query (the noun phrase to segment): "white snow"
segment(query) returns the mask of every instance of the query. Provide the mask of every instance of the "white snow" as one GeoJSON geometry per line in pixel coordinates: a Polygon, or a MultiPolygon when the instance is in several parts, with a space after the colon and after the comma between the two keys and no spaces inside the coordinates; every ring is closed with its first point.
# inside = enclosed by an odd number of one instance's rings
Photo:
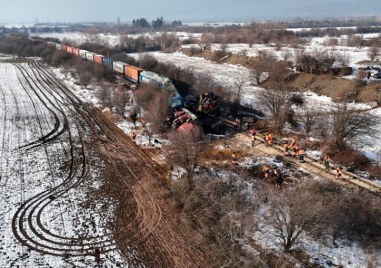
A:
{"type": "MultiPolygon", "coordinates": [[[[92,252],[86,256],[66,258],[50,254],[62,254],[62,250],[77,252],[81,248],[86,251],[89,247],[88,243],[102,243],[103,247],[112,251],[102,254],[102,264],[108,267],[115,267],[119,265],[126,265],[121,255],[116,249],[110,230],[106,229],[108,218],[112,216],[113,206],[109,207],[109,217],[100,214],[98,204],[91,208],[85,208],[82,204],[88,193],[100,185],[98,168],[102,166],[101,160],[97,160],[98,165],[93,165],[84,180],[77,171],[68,176],[70,145],[67,141],[67,132],[53,141],[28,150],[22,147],[39,139],[53,129],[55,118],[52,111],[56,111],[61,124],[54,134],[63,129],[64,116],[52,105],[57,105],[61,97],[57,93],[41,90],[42,87],[34,87],[41,100],[26,82],[30,78],[24,78],[14,64],[0,62],[0,97],[1,101],[0,112],[1,127],[0,136],[0,199],[1,212],[0,223],[0,267],[7,267],[95,267],[97,264],[92,252]],[[22,245],[15,237],[15,233],[30,246],[45,251],[49,254],[43,254],[22,245]],[[16,224],[14,230],[12,226],[12,220],[16,224]],[[17,210],[24,205],[25,210],[17,210]],[[78,239],[84,239],[82,245],[78,239]],[[19,231],[24,228],[25,233],[19,231]]],[[[32,80],[37,80],[35,76],[29,69],[28,64],[18,64],[30,75],[32,80]]],[[[72,139],[78,139],[79,133],[71,125],[72,139]]],[[[61,106],[66,113],[70,114],[69,107],[61,106]]],[[[72,124],[72,118],[68,117],[68,125],[72,124]]],[[[77,144],[73,150],[81,148],[77,144]]],[[[78,166],[79,172],[82,167],[78,166]]]]}

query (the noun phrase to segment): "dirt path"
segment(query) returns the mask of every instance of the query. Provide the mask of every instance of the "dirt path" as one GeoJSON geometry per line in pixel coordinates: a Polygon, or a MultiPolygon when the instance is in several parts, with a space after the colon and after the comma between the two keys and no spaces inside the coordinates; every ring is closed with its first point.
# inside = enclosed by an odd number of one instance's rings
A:
{"type": "Polygon", "coordinates": [[[191,247],[194,240],[186,226],[181,223],[181,219],[175,211],[174,204],[167,198],[168,192],[163,185],[167,178],[167,171],[152,161],[150,156],[134,143],[110,120],[106,118],[98,111],[93,112],[99,119],[102,126],[115,136],[115,141],[111,143],[101,143],[97,145],[98,151],[113,163],[109,170],[109,179],[129,190],[125,197],[131,196],[132,200],[127,201],[119,208],[117,221],[118,227],[116,239],[122,249],[135,248],[143,248],[142,255],[151,267],[206,267],[205,261],[200,251],[191,247]],[[131,212],[131,208],[135,209],[131,212]]]}

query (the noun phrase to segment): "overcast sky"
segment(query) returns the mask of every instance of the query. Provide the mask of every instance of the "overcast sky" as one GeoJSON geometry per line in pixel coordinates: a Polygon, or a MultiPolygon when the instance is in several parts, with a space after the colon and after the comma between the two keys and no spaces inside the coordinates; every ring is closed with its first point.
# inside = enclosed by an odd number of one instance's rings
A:
{"type": "Polygon", "coordinates": [[[381,0],[133,0],[18,0],[0,0],[0,23],[35,22],[36,18],[41,22],[90,22],[101,21],[116,22],[118,15],[122,22],[129,22],[133,19],[142,17],[152,20],[159,16],[163,16],[165,20],[170,21],[175,20],[200,22],[215,21],[244,21],[268,19],[280,19],[302,17],[335,17],[354,16],[381,15],[381,0]]]}

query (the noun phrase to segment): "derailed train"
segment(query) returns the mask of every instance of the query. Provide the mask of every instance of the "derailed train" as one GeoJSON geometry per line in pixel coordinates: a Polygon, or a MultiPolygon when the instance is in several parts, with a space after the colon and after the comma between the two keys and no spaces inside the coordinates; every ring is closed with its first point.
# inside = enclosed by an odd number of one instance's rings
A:
{"type": "Polygon", "coordinates": [[[169,91],[171,96],[170,103],[171,108],[176,109],[181,109],[184,103],[182,98],[169,78],[163,76],[153,72],[144,70],[144,69],[119,61],[115,61],[111,58],[85,50],[65,45],[52,42],[47,42],[47,45],[54,48],[58,50],[64,51],[82,58],[93,62],[111,67],[114,72],[122,76],[128,80],[135,83],[148,83],[152,84],[157,88],[162,90],[164,89],[169,91]]]}

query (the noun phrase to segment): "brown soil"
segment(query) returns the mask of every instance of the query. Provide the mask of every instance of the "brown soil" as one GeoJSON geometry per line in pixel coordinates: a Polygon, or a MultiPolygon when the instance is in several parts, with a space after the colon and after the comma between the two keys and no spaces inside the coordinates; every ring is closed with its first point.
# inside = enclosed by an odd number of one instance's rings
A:
{"type": "Polygon", "coordinates": [[[181,215],[176,212],[173,202],[168,198],[169,194],[167,187],[167,170],[151,160],[151,156],[140,148],[118,128],[110,121],[110,114],[106,117],[98,110],[94,110],[95,115],[106,132],[112,133],[115,141],[94,143],[94,148],[109,165],[104,171],[107,182],[109,194],[117,200],[116,222],[114,227],[115,239],[123,253],[133,266],[140,267],[143,263],[145,267],[207,267],[203,254],[193,246],[195,242],[191,232],[182,221],[181,215]]]}

